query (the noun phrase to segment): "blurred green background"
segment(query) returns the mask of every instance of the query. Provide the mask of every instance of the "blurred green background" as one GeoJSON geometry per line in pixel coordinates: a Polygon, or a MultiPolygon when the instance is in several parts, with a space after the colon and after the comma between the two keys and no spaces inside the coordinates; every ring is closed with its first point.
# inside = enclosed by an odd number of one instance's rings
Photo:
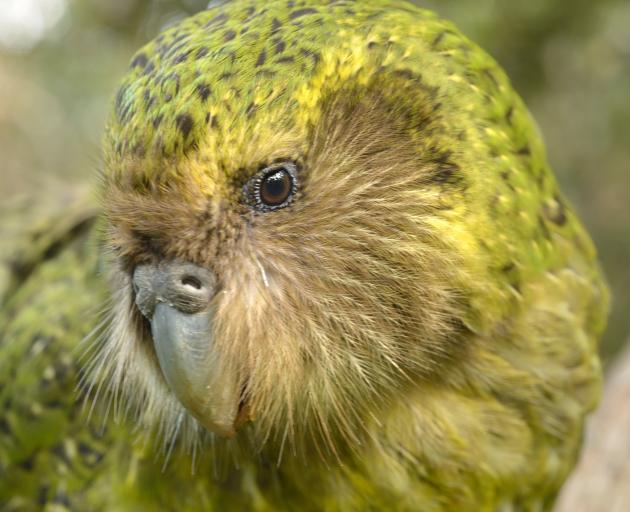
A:
{"type": "MultiPolygon", "coordinates": [[[[602,350],[609,360],[630,335],[630,84],[630,0],[530,0],[521,3],[508,0],[416,0],[455,22],[467,35],[480,44],[502,64],[525,99],[544,133],[552,165],[595,240],[613,292],[613,312],[602,350]]],[[[33,189],[44,190],[59,180],[75,183],[93,181],[99,162],[99,142],[112,91],[124,71],[134,50],[157,34],[161,28],[205,7],[208,0],[0,0],[0,201],[33,189]]]]}

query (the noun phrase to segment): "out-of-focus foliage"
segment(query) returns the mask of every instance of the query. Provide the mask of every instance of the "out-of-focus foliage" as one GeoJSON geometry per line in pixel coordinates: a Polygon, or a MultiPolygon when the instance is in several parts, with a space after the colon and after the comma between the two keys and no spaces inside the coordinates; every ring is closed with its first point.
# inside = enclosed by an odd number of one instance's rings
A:
{"type": "Polygon", "coordinates": [[[1,0],[0,5],[0,31],[7,26],[13,27],[0,40],[0,150],[3,157],[0,172],[0,198],[29,188],[45,186],[48,180],[60,178],[73,181],[92,180],[99,165],[99,145],[105,117],[115,85],[125,71],[132,52],[156,34],[163,26],[205,7],[206,1],[163,0],[159,1],[133,0],[1,0]],[[53,3],[58,14],[55,25],[43,26],[38,22],[40,17],[50,16],[53,3]]]}
{"type": "MultiPolygon", "coordinates": [[[[630,5],[627,0],[531,0],[523,3],[506,0],[416,0],[418,4],[434,10],[453,21],[503,65],[534,114],[544,134],[553,167],[594,238],[613,289],[613,314],[604,345],[604,354],[611,355],[630,331],[630,281],[630,146],[627,135],[630,128],[630,5]]],[[[134,50],[168,24],[181,17],[204,8],[206,0],[2,0],[0,10],[0,201],[25,190],[45,187],[53,181],[92,182],[99,166],[99,143],[104,119],[115,83],[123,73],[134,50]]]]}

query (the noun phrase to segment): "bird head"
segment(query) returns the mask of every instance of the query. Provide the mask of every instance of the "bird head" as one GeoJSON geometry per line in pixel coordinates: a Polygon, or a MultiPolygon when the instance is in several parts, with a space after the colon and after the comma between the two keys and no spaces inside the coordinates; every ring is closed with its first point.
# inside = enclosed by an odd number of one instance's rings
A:
{"type": "MultiPolygon", "coordinates": [[[[359,440],[366,425],[375,424],[409,387],[440,378],[450,361],[464,356],[467,334],[498,317],[508,289],[488,278],[501,264],[499,248],[489,257],[482,240],[494,229],[471,199],[490,202],[493,190],[477,175],[496,156],[486,138],[496,104],[482,101],[504,78],[492,63],[483,63],[500,78],[465,72],[479,64],[453,51],[465,42],[452,26],[410,5],[384,7],[383,2],[310,2],[290,9],[285,2],[236,1],[200,13],[169,28],[135,55],[118,91],[106,132],[102,193],[114,291],[110,326],[99,353],[100,371],[144,424],[194,437],[208,431],[219,437],[237,436],[245,424],[258,441],[323,441],[330,446],[359,440]]],[[[519,103],[512,107],[514,119],[521,115],[519,103]]]]}

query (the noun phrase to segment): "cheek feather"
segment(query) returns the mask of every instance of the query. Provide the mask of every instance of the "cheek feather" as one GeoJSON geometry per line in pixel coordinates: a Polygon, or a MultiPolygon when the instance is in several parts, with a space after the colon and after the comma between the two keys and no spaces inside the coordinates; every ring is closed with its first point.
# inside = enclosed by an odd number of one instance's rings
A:
{"type": "MultiPolygon", "coordinates": [[[[224,365],[235,370],[244,384],[243,399],[255,420],[253,431],[258,440],[281,437],[295,446],[321,442],[333,454],[339,445],[354,442],[361,436],[365,415],[379,416],[392,395],[418,377],[432,375],[454,352],[466,334],[459,321],[466,300],[452,288],[460,261],[449,241],[438,236],[430,220],[442,214],[440,189],[431,180],[447,163],[445,158],[431,160],[408,138],[404,120],[376,93],[336,94],[323,110],[320,123],[307,137],[309,149],[299,173],[299,189],[293,201],[280,210],[258,211],[250,205],[239,203],[239,179],[219,197],[204,197],[192,180],[131,197],[114,188],[109,207],[110,220],[128,233],[153,233],[161,237],[162,258],[182,258],[213,269],[221,284],[213,333],[224,365]]],[[[195,423],[176,402],[162,380],[153,353],[130,353],[131,347],[144,343],[140,336],[112,333],[111,348],[127,343],[120,351],[140,366],[125,386],[149,403],[142,420],[148,423],[186,416],[187,435],[194,437],[195,423]],[[156,410],[160,395],[168,398],[165,410],[156,410]]],[[[122,370],[113,377],[121,388],[125,377],[122,370]]]]}
{"type": "Polygon", "coordinates": [[[153,349],[149,331],[134,303],[130,277],[127,272],[112,264],[111,279],[113,289],[118,290],[112,298],[110,310],[105,321],[108,325],[104,330],[94,330],[92,344],[87,353],[90,358],[84,368],[84,374],[80,384],[85,393],[86,400],[91,401],[90,414],[98,402],[107,396],[107,404],[104,411],[105,420],[110,413],[118,420],[123,416],[131,416],[136,423],[155,433],[158,439],[164,442],[162,446],[166,464],[169,454],[166,450],[180,436],[189,450],[205,435],[199,425],[190,417],[165,384],[153,349]]]}
{"type": "MultiPolygon", "coordinates": [[[[441,154],[436,148],[449,146],[451,136],[442,124],[435,90],[396,76],[381,76],[364,61],[363,77],[375,72],[373,81],[347,79],[347,89],[320,88],[313,109],[318,111],[304,126],[292,127],[296,114],[287,108],[227,132],[213,131],[189,158],[166,162],[147,188],[128,195],[123,183],[112,183],[108,204],[110,222],[132,239],[137,233],[160,238],[163,258],[181,258],[212,269],[222,283],[214,332],[225,366],[236,368],[246,385],[247,401],[257,419],[254,429],[262,440],[278,435],[299,444],[321,439],[334,453],[336,442],[355,440],[366,415],[378,416],[392,395],[414,379],[436,375],[444,362],[457,353],[467,333],[462,323],[467,297],[457,291],[461,276],[461,249],[435,227],[450,208],[443,199],[465,188],[461,174],[449,151],[441,154]],[[293,172],[280,176],[290,162],[293,172]],[[266,207],[250,199],[251,191],[266,207]],[[274,177],[267,190],[264,186],[269,176],[274,177]],[[289,201],[283,195],[295,191],[289,201]]],[[[139,259],[139,248],[127,254],[130,260],[139,259]]],[[[158,394],[165,388],[146,384],[158,394]]]]}

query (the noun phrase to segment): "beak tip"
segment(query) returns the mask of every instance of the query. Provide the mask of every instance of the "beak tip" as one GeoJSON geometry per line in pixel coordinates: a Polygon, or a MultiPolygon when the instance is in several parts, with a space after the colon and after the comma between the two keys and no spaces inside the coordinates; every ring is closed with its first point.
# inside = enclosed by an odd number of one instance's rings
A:
{"type": "Polygon", "coordinates": [[[160,302],[156,307],[151,320],[152,333],[154,346],[162,372],[166,382],[179,401],[203,427],[221,437],[231,438],[235,436],[237,429],[236,425],[239,414],[239,388],[236,375],[222,364],[215,350],[212,333],[213,310],[192,314],[182,312],[165,303],[160,302]]]}

